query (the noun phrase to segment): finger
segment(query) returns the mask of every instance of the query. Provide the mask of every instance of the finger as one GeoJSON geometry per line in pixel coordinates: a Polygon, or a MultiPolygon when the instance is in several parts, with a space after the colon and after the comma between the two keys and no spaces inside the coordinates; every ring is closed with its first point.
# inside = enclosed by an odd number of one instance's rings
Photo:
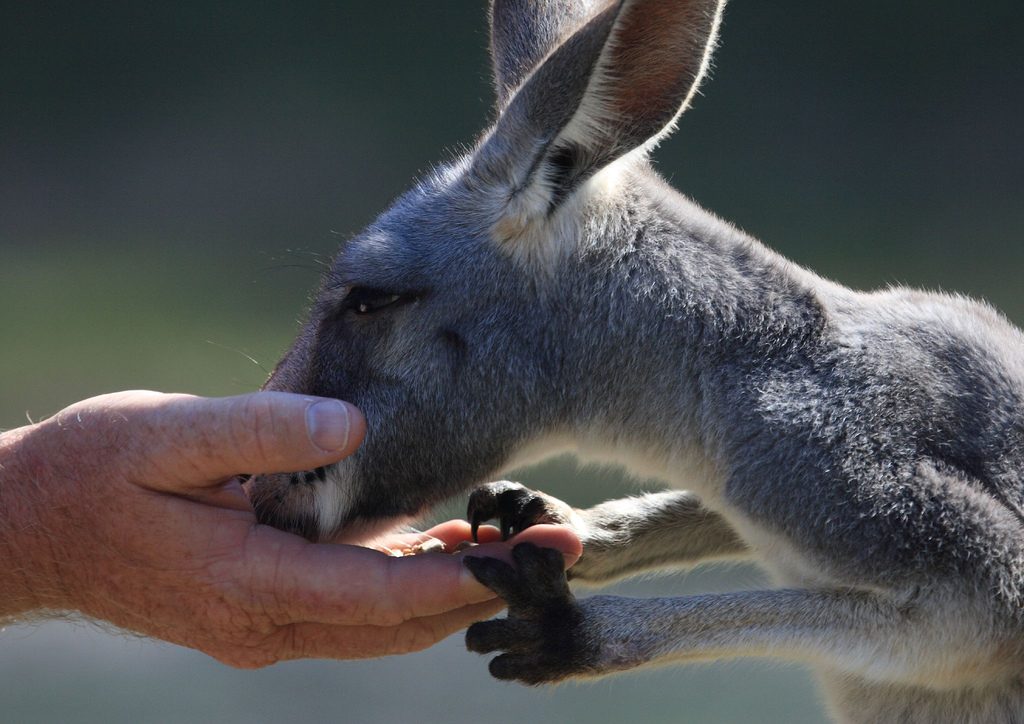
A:
{"type": "Polygon", "coordinates": [[[265,526],[254,526],[244,546],[245,555],[239,559],[237,576],[256,592],[261,608],[282,623],[312,622],[347,625],[393,626],[407,620],[444,613],[469,605],[494,599],[494,594],[481,585],[463,568],[460,557],[437,553],[398,558],[359,546],[308,543],[302,539],[265,526]]]}
{"type": "MultiPolygon", "coordinates": [[[[444,543],[444,552],[454,552],[462,543],[473,543],[471,528],[468,522],[464,520],[451,520],[439,524],[421,533],[400,534],[394,537],[395,540],[409,544],[421,543],[426,541],[435,540],[444,543]]],[[[483,543],[500,541],[500,532],[494,526],[485,526],[479,530],[479,540],[483,543]]],[[[389,537],[383,540],[389,542],[393,539],[389,537]]]]}
{"type": "MultiPolygon", "coordinates": [[[[448,550],[452,550],[461,543],[473,541],[471,525],[465,520],[451,520],[437,525],[427,531],[426,534],[444,541],[448,550]]],[[[479,543],[495,542],[500,540],[500,532],[493,526],[481,526],[478,532],[479,543]]]]}
{"type": "MultiPolygon", "coordinates": [[[[453,520],[442,523],[422,532],[392,533],[366,541],[359,541],[357,544],[385,552],[408,548],[421,544],[436,542],[444,546],[442,552],[450,553],[456,551],[460,544],[471,542],[469,524],[463,520],[453,520]]],[[[496,528],[488,526],[480,531],[480,538],[486,542],[500,540],[500,535],[496,528]]],[[[344,540],[335,540],[337,544],[344,540]]]]}
{"type": "Polygon", "coordinates": [[[351,659],[410,653],[427,648],[473,623],[493,616],[505,606],[502,602],[496,600],[471,605],[441,614],[409,620],[392,627],[364,626],[328,626],[312,623],[296,623],[286,629],[284,647],[280,654],[281,659],[317,658],[351,659]]]}
{"type": "Polygon", "coordinates": [[[539,524],[530,527],[508,540],[500,548],[490,545],[477,547],[469,549],[463,553],[470,556],[486,555],[496,557],[508,562],[512,561],[512,550],[516,544],[528,542],[543,548],[553,548],[562,552],[567,568],[575,564],[582,555],[582,543],[577,533],[572,529],[563,525],[539,524]]]}
{"type": "Polygon", "coordinates": [[[349,404],[337,400],[275,392],[262,392],[227,398],[209,398],[151,393],[137,393],[116,398],[117,411],[125,421],[122,433],[122,446],[144,481],[153,481],[156,488],[177,490],[202,486],[242,473],[288,472],[311,469],[334,462],[354,452],[365,434],[365,422],[360,412],[349,404]]]}

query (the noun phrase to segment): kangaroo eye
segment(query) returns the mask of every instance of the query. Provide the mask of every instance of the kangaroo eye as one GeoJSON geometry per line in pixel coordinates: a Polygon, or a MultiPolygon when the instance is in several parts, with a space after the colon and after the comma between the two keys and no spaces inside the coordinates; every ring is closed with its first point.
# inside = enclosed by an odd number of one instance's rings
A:
{"type": "Polygon", "coordinates": [[[400,302],[410,300],[406,296],[388,291],[369,287],[353,287],[345,298],[344,303],[345,310],[350,310],[359,315],[366,315],[394,305],[400,302]]]}

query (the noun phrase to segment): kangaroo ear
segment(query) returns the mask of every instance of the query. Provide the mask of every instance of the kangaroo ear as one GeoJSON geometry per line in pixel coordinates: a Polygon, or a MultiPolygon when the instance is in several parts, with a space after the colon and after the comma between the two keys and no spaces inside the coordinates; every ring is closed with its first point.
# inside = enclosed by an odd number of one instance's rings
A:
{"type": "MultiPolygon", "coordinates": [[[[575,189],[601,169],[633,151],[644,153],[673,128],[676,120],[689,103],[707,69],[725,0],[615,0],[595,14],[553,50],[525,80],[508,102],[490,134],[485,137],[474,162],[474,171],[484,183],[496,185],[506,197],[503,226],[510,238],[537,218],[550,215],[575,189]]],[[[500,83],[517,76],[530,61],[517,64],[507,57],[518,33],[537,37],[535,30],[521,31],[504,27],[493,32],[496,40],[495,65],[500,83]]],[[[491,14],[496,25],[521,22],[521,14],[501,11],[496,1],[491,14]]],[[[548,4],[509,0],[510,8],[548,4]]],[[[527,44],[533,56],[541,53],[542,43],[527,44]]]]}
{"type": "Polygon", "coordinates": [[[499,111],[505,106],[516,90],[543,59],[600,10],[607,7],[609,0],[563,0],[556,2],[541,0],[491,0],[489,13],[491,32],[491,56],[499,111]]]}

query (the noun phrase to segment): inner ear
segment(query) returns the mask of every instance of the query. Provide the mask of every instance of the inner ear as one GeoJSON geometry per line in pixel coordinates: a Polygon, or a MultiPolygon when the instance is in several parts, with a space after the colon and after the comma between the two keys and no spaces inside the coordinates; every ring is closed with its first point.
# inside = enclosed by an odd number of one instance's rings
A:
{"type": "Polygon", "coordinates": [[[564,142],[552,151],[547,159],[545,171],[551,192],[548,214],[553,213],[561,204],[569,194],[585,180],[584,174],[595,165],[592,157],[583,146],[572,142],[564,142]]]}
{"type": "Polygon", "coordinates": [[[636,147],[663,132],[688,105],[708,67],[720,20],[721,2],[628,2],[621,13],[602,64],[615,88],[606,94],[611,117],[630,121],[634,138],[618,139],[636,147]]]}

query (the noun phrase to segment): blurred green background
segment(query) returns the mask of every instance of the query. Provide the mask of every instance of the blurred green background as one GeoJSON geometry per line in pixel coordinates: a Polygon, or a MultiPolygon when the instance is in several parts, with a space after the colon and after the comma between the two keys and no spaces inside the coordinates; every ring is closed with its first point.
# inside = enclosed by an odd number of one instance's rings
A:
{"type": "MultiPolygon", "coordinates": [[[[472,139],[490,116],[484,2],[391,2],[378,3],[108,2],[1,2],[0,11],[0,428],[15,427],[88,395],[135,387],[224,395],[255,389],[289,342],[320,269],[339,242],[370,220],[421,171],[472,139]]],[[[900,283],[962,291],[991,300],[1017,322],[1024,322],[1024,135],[1024,5],[1006,0],[977,4],[948,1],[829,3],[735,0],[729,8],[714,77],[656,159],[676,186],[793,259],[858,288],[900,283]]],[[[245,721],[651,721],[794,722],[822,720],[823,710],[807,671],[772,663],[740,662],[660,670],[554,689],[532,690],[490,681],[482,659],[463,652],[458,636],[423,654],[371,662],[298,662],[256,672],[233,671],[190,651],[62,623],[6,629],[0,636],[0,720],[128,722],[245,721]]],[[[557,461],[524,477],[579,505],[637,489],[617,475],[557,461]]],[[[764,585],[756,569],[744,567],[701,571],[622,586],[620,590],[641,596],[764,585]]]]}

